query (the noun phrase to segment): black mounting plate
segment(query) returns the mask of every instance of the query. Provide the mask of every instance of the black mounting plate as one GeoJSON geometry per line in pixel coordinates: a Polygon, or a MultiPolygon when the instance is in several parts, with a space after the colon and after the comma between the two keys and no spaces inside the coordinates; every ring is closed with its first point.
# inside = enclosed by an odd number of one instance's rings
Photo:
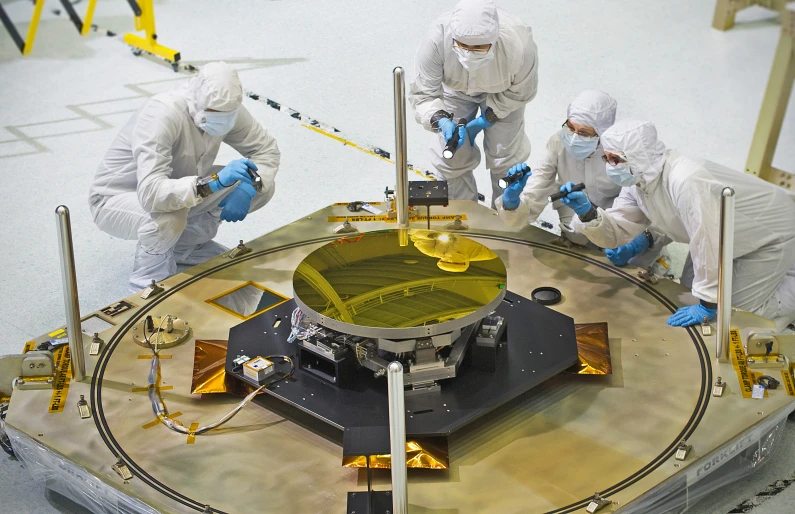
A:
{"type": "MultiPolygon", "coordinates": [[[[496,311],[507,323],[507,338],[505,344],[498,348],[495,371],[480,370],[471,364],[469,351],[455,378],[440,381],[441,391],[435,392],[405,395],[407,436],[446,436],[565,370],[578,361],[574,323],[571,318],[509,291],[496,311]]],[[[387,384],[386,377],[374,378],[372,371],[359,367],[348,387],[339,387],[298,369],[292,378],[265,389],[270,394],[341,430],[351,427],[384,426],[388,424],[387,384]]],[[[230,329],[226,367],[226,373],[249,383],[239,370],[233,371],[233,360],[238,356],[296,355],[299,346],[286,342],[291,328],[290,317],[297,304],[290,300],[230,329]]],[[[281,364],[276,371],[285,371],[281,364]]]]}

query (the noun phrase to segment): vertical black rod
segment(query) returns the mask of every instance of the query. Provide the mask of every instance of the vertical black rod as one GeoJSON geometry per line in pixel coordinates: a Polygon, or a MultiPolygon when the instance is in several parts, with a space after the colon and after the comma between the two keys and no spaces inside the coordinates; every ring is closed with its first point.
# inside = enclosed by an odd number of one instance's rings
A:
{"type": "Polygon", "coordinates": [[[62,4],[69,17],[77,29],[78,33],[82,34],[83,24],[82,20],[76,12],[72,4],[69,0],[61,0],[61,4],[62,4]]]}
{"type": "Polygon", "coordinates": [[[0,19],[14,41],[18,48],[20,52],[24,52],[24,41],[8,16],[0,2],[0,19]]]}

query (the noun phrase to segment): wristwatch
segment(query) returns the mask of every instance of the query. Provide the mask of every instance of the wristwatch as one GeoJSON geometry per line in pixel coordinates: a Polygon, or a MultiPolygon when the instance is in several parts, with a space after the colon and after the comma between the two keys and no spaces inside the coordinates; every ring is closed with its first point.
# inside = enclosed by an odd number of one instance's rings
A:
{"type": "Polygon", "coordinates": [[[438,124],[442,118],[446,118],[452,120],[453,116],[452,114],[447,112],[443,110],[439,110],[434,113],[430,120],[432,129],[437,130],[439,129],[438,124]]]}
{"type": "Polygon", "coordinates": [[[643,234],[647,237],[649,244],[648,248],[653,250],[654,246],[654,239],[652,233],[647,229],[645,230],[644,230],[643,234]]]}
{"type": "Polygon", "coordinates": [[[579,218],[581,222],[586,223],[596,219],[598,212],[597,208],[592,204],[590,209],[586,214],[582,215],[578,215],[579,218]]]}
{"type": "MultiPolygon", "coordinates": [[[[210,187],[210,183],[219,179],[216,173],[212,175],[207,177],[201,177],[197,178],[196,187],[196,191],[197,195],[201,198],[205,198],[209,196],[213,193],[212,189],[210,187]]],[[[218,183],[220,184],[220,180],[218,183]]]]}
{"type": "Polygon", "coordinates": [[[491,107],[488,107],[484,113],[485,120],[492,124],[496,123],[499,119],[494,112],[491,107]]]}

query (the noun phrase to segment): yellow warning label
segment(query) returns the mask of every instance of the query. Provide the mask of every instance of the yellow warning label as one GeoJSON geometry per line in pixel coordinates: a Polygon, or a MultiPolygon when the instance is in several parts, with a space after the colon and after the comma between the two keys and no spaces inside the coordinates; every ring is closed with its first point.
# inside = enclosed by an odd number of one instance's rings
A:
{"type": "Polygon", "coordinates": [[[793,381],[793,377],[789,370],[782,370],[780,371],[782,378],[782,382],[786,391],[789,396],[795,396],[795,381],[793,381]]]}
{"type": "MultiPolygon", "coordinates": [[[[384,215],[380,215],[378,216],[328,216],[328,222],[343,222],[347,219],[350,223],[357,222],[378,222],[395,223],[396,219],[391,217],[391,219],[384,215]]],[[[468,220],[465,214],[452,214],[450,215],[431,215],[430,220],[433,221],[455,221],[458,216],[462,220],[468,220]]],[[[428,217],[424,215],[412,217],[408,221],[413,222],[427,221],[428,217]]]]}
{"type": "MultiPolygon", "coordinates": [[[[763,375],[759,373],[748,370],[746,357],[738,329],[730,329],[730,349],[732,357],[732,363],[738,378],[743,398],[752,398],[753,387],[757,382],[758,377],[763,375]]],[[[763,396],[768,397],[768,392],[766,388],[763,396]]]]}
{"type": "Polygon", "coordinates": [[[54,337],[58,338],[65,337],[66,334],[64,329],[62,328],[48,334],[49,337],[54,337]]]}
{"type": "Polygon", "coordinates": [[[50,413],[64,412],[70,383],[71,375],[71,362],[69,348],[65,346],[57,349],[53,352],[56,365],[56,377],[51,402],[48,411],[50,413]]]}
{"type": "MultiPolygon", "coordinates": [[[[346,206],[353,202],[340,202],[338,203],[331,204],[334,206],[346,206]]],[[[381,205],[383,203],[381,202],[364,202],[367,203],[373,206],[381,205]]]]}

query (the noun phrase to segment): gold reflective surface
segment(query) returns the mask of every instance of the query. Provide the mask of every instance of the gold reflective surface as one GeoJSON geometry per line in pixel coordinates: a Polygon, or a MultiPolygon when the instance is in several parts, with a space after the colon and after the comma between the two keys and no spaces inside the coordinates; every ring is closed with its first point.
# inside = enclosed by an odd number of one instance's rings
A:
{"type": "Polygon", "coordinates": [[[612,373],[612,366],[610,353],[607,323],[592,323],[588,324],[576,324],[575,327],[576,338],[578,347],[578,356],[579,362],[567,371],[579,374],[585,374],[604,375],[612,373]]]}
{"type": "Polygon", "coordinates": [[[237,287],[218,296],[208,299],[207,302],[219,308],[224,311],[241,319],[247,320],[288,300],[289,299],[254,282],[250,281],[237,287]]]}
{"type": "Polygon", "coordinates": [[[191,386],[191,394],[228,393],[240,396],[245,396],[251,392],[253,388],[237,379],[229,376],[225,373],[225,369],[228,341],[224,340],[196,340],[194,354],[194,362],[191,386]]]}
{"type": "MultiPolygon", "coordinates": [[[[443,441],[432,442],[427,440],[408,440],[406,444],[406,467],[414,469],[431,469],[444,470],[449,468],[449,458],[447,446],[443,441]]],[[[371,455],[369,467],[387,469],[391,468],[391,454],[371,455]]],[[[367,468],[366,456],[343,456],[342,467],[357,468],[367,468]]]]}
{"type": "Polygon", "coordinates": [[[408,230],[408,244],[401,245],[399,230],[385,230],[340,239],[327,244],[308,255],[298,266],[293,278],[294,293],[307,306],[323,316],[360,326],[394,328],[417,327],[461,318],[486,306],[501,294],[506,284],[506,269],[500,258],[486,246],[458,234],[427,230],[408,230]]]}

